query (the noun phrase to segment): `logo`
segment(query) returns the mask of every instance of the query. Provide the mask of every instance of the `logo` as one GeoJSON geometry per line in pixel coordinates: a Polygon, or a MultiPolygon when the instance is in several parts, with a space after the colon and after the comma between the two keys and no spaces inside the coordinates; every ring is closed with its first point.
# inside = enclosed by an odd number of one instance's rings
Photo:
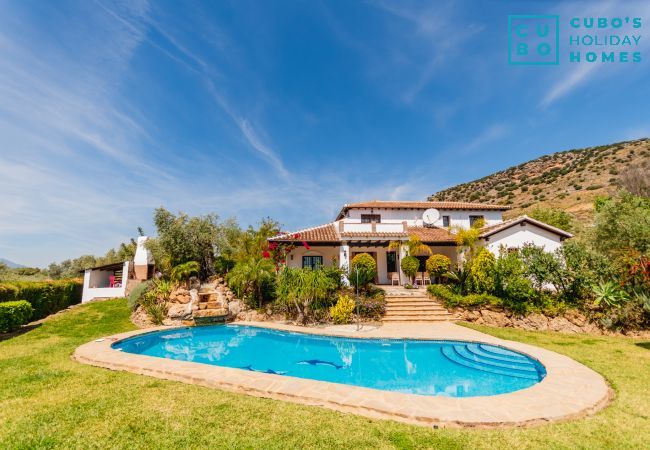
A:
{"type": "Polygon", "coordinates": [[[514,65],[559,65],[559,16],[553,15],[508,15],[508,63],[514,65]]]}

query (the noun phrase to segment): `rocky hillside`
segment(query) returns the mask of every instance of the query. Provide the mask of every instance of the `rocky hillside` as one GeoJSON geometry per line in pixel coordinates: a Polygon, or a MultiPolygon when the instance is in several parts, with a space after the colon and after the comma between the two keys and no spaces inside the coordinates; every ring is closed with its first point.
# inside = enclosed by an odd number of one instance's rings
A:
{"type": "Polygon", "coordinates": [[[574,214],[580,221],[588,220],[592,215],[594,198],[614,191],[629,168],[639,168],[650,171],[650,138],[582,149],[569,150],[550,154],[467,183],[461,184],[430,195],[429,200],[447,200],[498,203],[512,206],[506,217],[519,215],[536,206],[559,208],[574,214]]]}

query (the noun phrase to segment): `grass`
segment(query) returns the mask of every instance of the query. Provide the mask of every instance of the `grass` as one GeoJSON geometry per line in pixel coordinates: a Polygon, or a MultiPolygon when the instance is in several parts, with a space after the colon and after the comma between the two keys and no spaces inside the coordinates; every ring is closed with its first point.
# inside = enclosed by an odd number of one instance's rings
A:
{"type": "Polygon", "coordinates": [[[575,421],[521,429],[485,430],[457,429],[431,429],[343,414],[325,409],[257,398],[121,372],[114,372],[77,363],[69,357],[77,346],[94,338],[132,329],[125,300],[113,300],[80,307],[55,316],[38,328],[0,343],[0,448],[204,448],[208,447],[267,448],[485,448],[650,448],[650,390],[647,382],[650,371],[650,343],[621,338],[536,332],[471,326],[487,333],[544,347],[568,355],[602,373],[616,390],[617,397],[611,406],[595,416],[575,421]]]}

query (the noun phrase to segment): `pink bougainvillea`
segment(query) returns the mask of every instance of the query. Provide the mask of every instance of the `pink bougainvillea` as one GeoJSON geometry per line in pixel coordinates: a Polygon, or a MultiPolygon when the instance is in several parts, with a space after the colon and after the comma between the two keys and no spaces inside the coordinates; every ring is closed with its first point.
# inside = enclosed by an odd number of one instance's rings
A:
{"type": "MultiPolygon", "coordinates": [[[[286,265],[288,254],[297,247],[294,242],[300,240],[300,233],[293,233],[290,237],[293,242],[269,242],[266,246],[262,253],[262,257],[271,259],[275,263],[276,271],[279,271],[281,266],[286,265]]],[[[305,240],[300,242],[305,249],[310,250],[311,248],[305,240]]]]}

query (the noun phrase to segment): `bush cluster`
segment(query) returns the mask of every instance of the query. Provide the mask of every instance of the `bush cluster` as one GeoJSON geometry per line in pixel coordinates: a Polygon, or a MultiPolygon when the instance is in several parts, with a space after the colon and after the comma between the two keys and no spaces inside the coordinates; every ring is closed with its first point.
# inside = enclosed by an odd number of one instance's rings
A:
{"type": "Polygon", "coordinates": [[[81,302],[82,286],[81,282],[74,280],[63,280],[59,281],[47,281],[39,282],[23,281],[0,283],[0,302],[5,302],[21,300],[25,300],[31,305],[34,310],[32,319],[37,320],[68,307],[69,306],[81,302]]]}
{"type": "Polygon", "coordinates": [[[13,331],[19,328],[23,325],[29,322],[34,312],[34,310],[30,303],[24,300],[19,300],[17,301],[12,301],[0,303],[0,333],[3,333],[13,331]]]}
{"type": "Polygon", "coordinates": [[[330,314],[334,323],[337,324],[345,324],[350,323],[352,319],[355,306],[355,302],[351,297],[347,295],[343,295],[339,294],[338,300],[336,304],[330,308],[330,314]]]}

